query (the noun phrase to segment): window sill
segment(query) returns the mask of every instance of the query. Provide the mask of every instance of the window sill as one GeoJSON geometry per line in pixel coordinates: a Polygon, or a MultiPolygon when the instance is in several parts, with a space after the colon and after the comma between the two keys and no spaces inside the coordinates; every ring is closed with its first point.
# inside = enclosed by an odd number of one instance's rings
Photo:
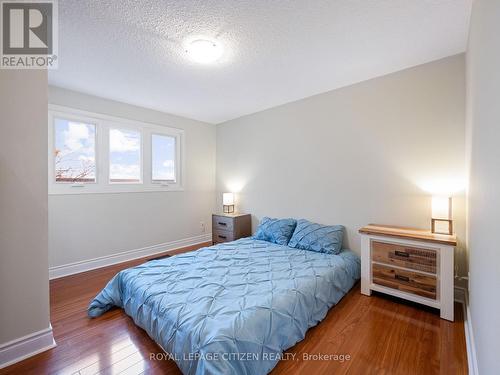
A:
{"type": "Polygon", "coordinates": [[[106,187],[89,185],[77,186],[74,187],[65,185],[61,186],[55,185],[49,187],[48,195],[69,195],[92,194],[110,194],[133,193],[165,192],[173,192],[184,191],[183,187],[179,185],[169,185],[147,186],[141,186],[126,184],[122,185],[111,185],[106,187]]]}

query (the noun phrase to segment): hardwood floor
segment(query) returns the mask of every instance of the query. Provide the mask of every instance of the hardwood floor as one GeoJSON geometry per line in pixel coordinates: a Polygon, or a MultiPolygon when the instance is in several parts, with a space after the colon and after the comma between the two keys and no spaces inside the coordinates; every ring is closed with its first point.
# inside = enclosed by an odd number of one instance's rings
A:
{"type": "MultiPolygon", "coordinates": [[[[453,323],[440,319],[437,311],[377,294],[370,297],[361,295],[358,283],[328,314],[324,321],[308,331],[306,338],[286,352],[285,357],[272,372],[272,374],[426,374],[467,374],[467,363],[462,308],[458,303],[455,307],[456,321],[453,323]]],[[[86,309],[90,301],[119,270],[143,263],[146,259],[141,259],[50,281],[51,317],[57,347],[1,370],[0,374],[118,374],[181,374],[173,361],[165,359],[159,360],[150,360],[150,355],[164,352],[120,309],[114,309],[95,319],[87,318],[86,309]]],[[[178,250],[177,252],[193,250],[195,246],[178,250]]]]}

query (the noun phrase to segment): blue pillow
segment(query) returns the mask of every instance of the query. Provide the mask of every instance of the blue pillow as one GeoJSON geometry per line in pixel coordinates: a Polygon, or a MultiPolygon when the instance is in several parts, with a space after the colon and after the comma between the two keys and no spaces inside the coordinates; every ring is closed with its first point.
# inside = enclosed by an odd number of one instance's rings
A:
{"type": "Polygon", "coordinates": [[[275,219],[267,217],[264,217],[261,221],[254,236],[255,239],[262,240],[274,243],[281,245],[287,245],[292,235],[296,226],[296,220],[291,218],[285,219],[275,219]]]}
{"type": "Polygon", "coordinates": [[[297,222],[296,228],[287,246],[300,249],[314,251],[324,253],[337,254],[341,251],[343,239],[344,228],[342,225],[328,226],[310,222],[310,221],[303,219],[299,219],[297,222]]]}

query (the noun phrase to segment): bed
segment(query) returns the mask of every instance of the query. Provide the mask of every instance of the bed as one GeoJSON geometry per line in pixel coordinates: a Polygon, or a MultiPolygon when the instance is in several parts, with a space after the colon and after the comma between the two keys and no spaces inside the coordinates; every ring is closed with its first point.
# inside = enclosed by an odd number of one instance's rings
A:
{"type": "Polygon", "coordinates": [[[352,287],[360,276],[360,261],[358,256],[349,250],[343,250],[337,255],[297,249],[261,240],[248,238],[217,245],[159,260],[154,260],[118,273],[88,306],[89,317],[97,317],[115,306],[120,307],[163,348],[176,363],[184,374],[267,374],[276,365],[284,351],[304,338],[307,329],[319,323],[326,315],[330,307],[336,304],[352,287]]]}

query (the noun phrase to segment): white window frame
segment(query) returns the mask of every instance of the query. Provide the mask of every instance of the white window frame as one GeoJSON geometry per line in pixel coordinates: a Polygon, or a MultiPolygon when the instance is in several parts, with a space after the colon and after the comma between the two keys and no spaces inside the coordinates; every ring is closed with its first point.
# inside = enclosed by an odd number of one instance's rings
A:
{"type": "Polygon", "coordinates": [[[50,195],[80,194],[95,193],[120,193],[183,191],[183,182],[185,174],[185,139],[184,130],[171,127],[127,119],[56,105],[48,105],[48,122],[49,126],[48,137],[48,190],[50,195]],[[95,151],[96,159],[96,182],[86,183],[55,182],[54,145],[55,138],[54,125],[55,118],[68,119],[95,125],[96,129],[95,151]],[[141,172],[142,182],[109,182],[109,155],[110,151],[109,138],[109,128],[139,131],[141,135],[141,172]],[[175,137],[176,150],[175,155],[175,166],[176,182],[152,182],[152,144],[151,140],[153,134],[175,137]]]}

